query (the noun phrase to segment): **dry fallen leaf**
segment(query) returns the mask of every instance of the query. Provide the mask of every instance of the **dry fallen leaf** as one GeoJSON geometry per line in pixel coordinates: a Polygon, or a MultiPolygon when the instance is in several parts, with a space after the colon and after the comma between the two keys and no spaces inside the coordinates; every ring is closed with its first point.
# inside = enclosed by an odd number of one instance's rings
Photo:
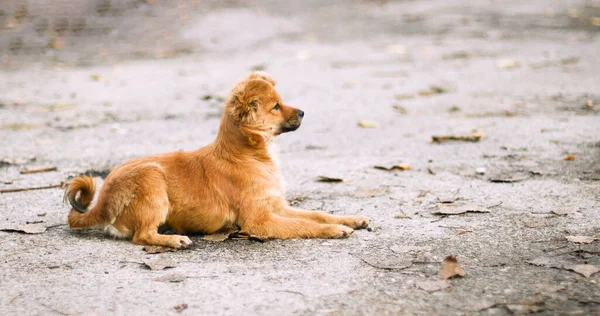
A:
{"type": "Polygon", "coordinates": [[[434,215],[457,215],[467,213],[469,212],[474,213],[487,213],[491,212],[488,209],[474,205],[462,205],[464,206],[455,207],[447,206],[443,206],[438,210],[432,213],[434,215]]]}
{"type": "Polygon", "coordinates": [[[20,225],[12,228],[8,228],[0,229],[2,231],[12,232],[16,232],[30,234],[39,234],[44,233],[47,229],[48,228],[44,225],[39,223],[32,223],[34,224],[30,224],[20,225]]]}
{"type": "Polygon", "coordinates": [[[403,171],[412,169],[410,163],[402,163],[400,164],[394,165],[390,167],[380,166],[378,165],[373,167],[376,169],[390,171],[397,169],[403,171]]]}
{"type": "Polygon", "coordinates": [[[565,158],[566,161],[570,161],[575,160],[575,156],[573,155],[567,155],[565,158]]]}
{"type": "Polygon", "coordinates": [[[103,77],[101,75],[97,74],[92,74],[91,76],[90,74],[90,79],[94,81],[102,81],[103,79],[103,77]]]}
{"type": "Polygon", "coordinates": [[[188,308],[188,304],[183,303],[185,304],[180,304],[174,307],[175,311],[179,313],[183,311],[188,308]]]}
{"type": "Polygon", "coordinates": [[[170,274],[168,275],[167,275],[159,277],[152,279],[154,281],[172,283],[177,283],[185,281],[187,278],[187,276],[180,274],[170,274]]]}
{"type": "Polygon", "coordinates": [[[451,285],[448,281],[444,280],[436,280],[432,281],[421,281],[416,283],[417,287],[430,293],[442,290],[450,287],[451,285]]]}
{"type": "Polygon", "coordinates": [[[596,238],[588,236],[566,236],[566,239],[571,242],[578,243],[586,243],[584,244],[591,243],[598,238],[596,238]]]}
{"type": "Polygon", "coordinates": [[[337,178],[324,176],[318,176],[316,181],[319,182],[321,182],[336,183],[345,181],[341,178],[337,178]]]}
{"type": "Polygon", "coordinates": [[[168,268],[172,268],[177,266],[177,263],[173,260],[169,258],[160,258],[156,259],[152,259],[144,261],[145,265],[152,270],[162,270],[168,268]]]}
{"type": "Polygon", "coordinates": [[[163,253],[166,252],[172,252],[177,251],[173,248],[160,246],[150,246],[148,245],[143,247],[143,250],[149,254],[163,253]]]}
{"type": "Polygon", "coordinates": [[[566,265],[562,268],[573,271],[582,275],[588,278],[592,275],[596,273],[600,272],[600,268],[594,265],[585,264],[582,264],[578,265],[566,265]]]}
{"type": "Polygon", "coordinates": [[[447,279],[452,278],[456,276],[460,276],[462,277],[466,275],[463,269],[459,265],[455,256],[450,255],[446,257],[442,263],[441,268],[438,274],[438,278],[443,279],[447,279]]]}
{"type": "Polygon", "coordinates": [[[376,128],[380,126],[380,123],[375,121],[369,120],[363,120],[358,122],[358,126],[364,128],[376,128]]]}
{"type": "Polygon", "coordinates": [[[229,237],[232,232],[227,232],[229,233],[222,233],[206,235],[202,237],[203,240],[215,242],[222,242],[229,239],[229,237]]]}

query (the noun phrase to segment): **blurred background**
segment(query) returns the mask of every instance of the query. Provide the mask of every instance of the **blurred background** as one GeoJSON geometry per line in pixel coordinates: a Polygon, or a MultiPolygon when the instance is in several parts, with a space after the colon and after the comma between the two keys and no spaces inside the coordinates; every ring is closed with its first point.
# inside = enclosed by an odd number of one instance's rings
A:
{"type": "MultiPolygon", "coordinates": [[[[181,0],[165,1],[153,0],[4,0],[0,4],[0,46],[1,66],[6,69],[40,63],[46,66],[83,66],[101,63],[117,63],[129,59],[171,58],[210,51],[229,52],[277,42],[294,43],[357,41],[372,41],[382,37],[433,36],[440,40],[453,35],[463,38],[498,39],[522,38],[532,34],[548,36],[548,31],[566,30],[579,31],[578,36],[592,36],[600,27],[600,0],[530,0],[526,1],[504,0],[457,1],[413,0],[355,0],[343,1],[337,0],[319,1],[181,0]]],[[[412,53],[405,47],[388,47],[398,53],[412,53]]]]}

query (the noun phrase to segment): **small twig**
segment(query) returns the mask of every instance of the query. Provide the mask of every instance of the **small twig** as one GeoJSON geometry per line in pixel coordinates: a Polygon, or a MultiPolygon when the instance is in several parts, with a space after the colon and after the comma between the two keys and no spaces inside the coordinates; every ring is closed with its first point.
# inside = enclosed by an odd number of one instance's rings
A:
{"type": "Polygon", "coordinates": [[[302,295],[300,296],[305,297],[305,295],[303,293],[294,291],[286,290],[278,290],[275,292],[285,292],[295,294],[302,295]]]}
{"type": "Polygon", "coordinates": [[[487,209],[497,207],[503,204],[503,201],[500,201],[500,203],[486,207],[489,208],[487,209]]]}
{"type": "Polygon", "coordinates": [[[20,293],[13,297],[10,301],[10,303],[12,303],[19,297],[23,295],[23,292],[20,292],[20,293]]]}
{"type": "Polygon", "coordinates": [[[20,188],[18,188],[0,189],[0,193],[10,193],[26,191],[35,190],[47,189],[54,188],[60,188],[64,186],[65,185],[64,181],[59,184],[55,184],[51,185],[34,187],[20,188]]]}
{"type": "Polygon", "coordinates": [[[57,171],[57,167],[56,166],[52,166],[50,167],[46,167],[31,169],[25,169],[20,171],[21,174],[28,174],[46,172],[53,171],[57,171]]]}
{"type": "Polygon", "coordinates": [[[45,307],[61,315],[68,316],[69,314],[62,312],[56,309],[42,303],[40,303],[40,305],[45,307]]]}

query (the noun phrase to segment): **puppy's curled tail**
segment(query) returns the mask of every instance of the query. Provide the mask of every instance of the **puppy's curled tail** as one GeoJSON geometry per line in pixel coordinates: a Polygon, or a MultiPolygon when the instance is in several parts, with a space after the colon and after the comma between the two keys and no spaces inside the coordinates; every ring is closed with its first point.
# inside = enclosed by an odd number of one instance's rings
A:
{"type": "Polygon", "coordinates": [[[94,226],[101,222],[101,215],[99,209],[95,207],[88,211],[87,209],[93,200],[96,188],[93,178],[89,176],[81,176],[73,179],[65,191],[65,199],[69,202],[72,207],[72,209],[68,217],[68,223],[71,228],[82,228],[94,226]]]}

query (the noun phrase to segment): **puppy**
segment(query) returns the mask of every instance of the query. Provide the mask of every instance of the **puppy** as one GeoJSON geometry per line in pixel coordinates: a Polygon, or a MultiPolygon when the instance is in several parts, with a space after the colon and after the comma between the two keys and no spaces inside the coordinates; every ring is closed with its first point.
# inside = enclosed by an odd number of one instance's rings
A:
{"type": "Polygon", "coordinates": [[[205,147],[192,152],[177,152],[135,159],[125,163],[114,169],[107,177],[95,205],[88,209],[95,195],[95,183],[90,176],[75,177],[65,191],[65,197],[72,207],[68,217],[69,226],[74,229],[101,226],[111,235],[122,238],[131,238],[135,244],[157,245],[178,248],[190,245],[192,241],[183,234],[198,233],[207,234],[237,228],[248,234],[269,238],[337,238],[348,237],[355,229],[366,228],[370,220],[362,216],[339,216],[292,208],[286,200],[280,170],[267,148],[276,135],[296,130],[300,127],[304,112],[283,103],[274,87],[276,83],[271,76],[263,72],[254,72],[234,86],[226,102],[216,140],[205,147]],[[158,227],[165,224],[176,231],[177,235],[159,235],[158,227]]]}

